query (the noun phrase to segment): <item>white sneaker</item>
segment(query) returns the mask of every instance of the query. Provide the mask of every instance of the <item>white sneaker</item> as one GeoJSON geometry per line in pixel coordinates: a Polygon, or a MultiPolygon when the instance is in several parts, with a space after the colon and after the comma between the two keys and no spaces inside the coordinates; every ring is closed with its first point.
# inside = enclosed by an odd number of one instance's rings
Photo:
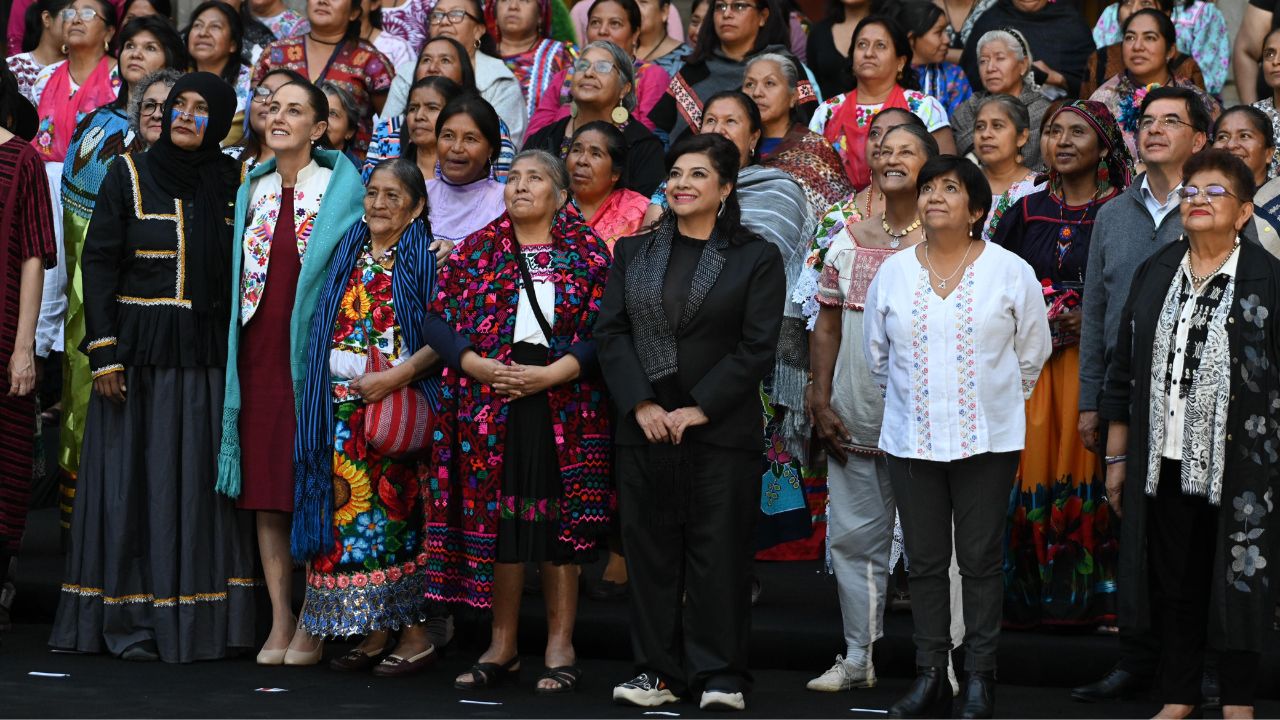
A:
{"type": "Polygon", "coordinates": [[[665,704],[678,702],[679,698],[671,691],[663,680],[656,673],[642,673],[633,679],[615,686],[613,690],[612,698],[616,703],[633,705],[640,707],[657,707],[665,704]]]}
{"type": "Polygon", "coordinates": [[[861,666],[847,662],[842,657],[838,655],[833,666],[819,677],[809,681],[806,686],[808,690],[823,692],[840,692],[858,688],[872,688],[876,686],[877,680],[873,663],[869,661],[865,666],[861,666]]]}
{"type": "Polygon", "coordinates": [[[956,674],[953,666],[949,661],[947,668],[947,676],[952,692],[952,697],[958,697],[960,692],[960,688],[956,674]]]}
{"type": "Polygon", "coordinates": [[[740,711],[746,708],[744,696],[742,692],[727,692],[712,690],[702,692],[700,704],[700,710],[733,710],[740,711]]]}

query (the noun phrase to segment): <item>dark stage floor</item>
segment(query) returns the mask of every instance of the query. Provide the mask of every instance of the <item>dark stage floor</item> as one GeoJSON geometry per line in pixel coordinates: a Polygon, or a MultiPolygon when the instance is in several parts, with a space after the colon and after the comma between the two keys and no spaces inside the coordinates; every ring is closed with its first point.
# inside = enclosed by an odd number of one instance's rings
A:
{"type": "MultiPolygon", "coordinates": [[[[631,676],[626,604],[581,601],[576,641],[585,676],[577,694],[557,697],[536,697],[531,690],[541,667],[542,604],[539,597],[526,597],[521,634],[525,665],[519,684],[480,694],[454,691],[451,680],[474,660],[486,640],[482,627],[461,626],[456,644],[437,667],[414,678],[391,680],[337,673],[324,668],[258,668],[250,656],[187,666],[128,663],[106,657],[50,653],[45,645],[58,595],[61,556],[57,554],[56,515],[47,510],[34,513],[22,562],[14,628],[0,644],[0,717],[534,717],[539,718],[664,717],[609,703],[611,686],[631,676]],[[67,677],[34,677],[31,672],[63,674],[67,677]],[[258,688],[281,688],[285,692],[259,692],[258,688]]],[[[834,695],[806,692],[804,682],[826,668],[842,648],[834,581],[815,563],[758,564],[765,591],[753,617],[752,662],[757,687],[748,698],[748,717],[883,717],[882,713],[853,710],[883,710],[906,688],[913,673],[910,614],[893,612],[886,620],[886,635],[875,648],[879,687],[834,695]]],[[[1007,632],[1002,635],[997,710],[1000,717],[1148,718],[1158,706],[1140,701],[1106,705],[1083,705],[1069,701],[1068,687],[1101,676],[1115,660],[1115,638],[1089,633],[1007,632]]],[[[1280,633],[1273,633],[1264,662],[1262,693],[1274,699],[1259,704],[1257,717],[1280,717],[1280,633]]],[[[659,708],[665,713],[699,714],[695,704],[686,703],[659,708]]],[[[334,642],[326,651],[329,658],[345,652],[346,645],[334,642]]]]}

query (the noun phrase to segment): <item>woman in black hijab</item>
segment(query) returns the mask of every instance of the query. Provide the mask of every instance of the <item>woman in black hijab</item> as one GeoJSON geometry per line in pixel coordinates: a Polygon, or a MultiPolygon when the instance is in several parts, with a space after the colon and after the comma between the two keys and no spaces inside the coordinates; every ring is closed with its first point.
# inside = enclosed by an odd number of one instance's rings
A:
{"type": "Polygon", "coordinates": [[[87,652],[107,652],[129,660],[181,662],[222,658],[230,647],[253,647],[253,522],[242,520],[232,501],[214,492],[221,425],[230,288],[231,218],[240,165],[218,151],[236,108],[235,91],[213,73],[193,73],[178,80],[165,102],[161,137],[146,153],[125,155],[108,170],[90,222],[82,258],[86,337],[79,350],[88,354],[95,385],[89,406],[72,526],[72,541],[50,646],[87,652]]]}

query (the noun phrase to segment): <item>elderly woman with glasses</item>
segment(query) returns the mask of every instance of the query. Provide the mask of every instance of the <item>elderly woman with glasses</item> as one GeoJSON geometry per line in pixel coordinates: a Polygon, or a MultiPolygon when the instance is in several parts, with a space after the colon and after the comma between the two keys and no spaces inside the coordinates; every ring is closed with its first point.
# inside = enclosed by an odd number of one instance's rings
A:
{"type": "Polygon", "coordinates": [[[1204,653],[1210,645],[1218,651],[1223,717],[1251,718],[1259,676],[1259,658],[1270,629],[1275,603],[1276,544],[1271,519],[1280,479],[1275,447],[1280,446],[1280,427],[1273,409],[1280,390],[1280,344],[1275,323],[1280,307],[1280,262],[1255,243],[1242,241],[1240,233],[1251,217],[1254,181],[1245,163],[1222,149],[1208,149],[1192,157],[1183,167],[1180,210],[1186,239],[1165,245],[1137,269],[1119,325],[1120,333],[1100,404],[1100,415],[1110,423],[1106,449],[1107,499],[1122,521],[1122,544],[1139,549],[1121,556],[1121,625],[1149,630],[1159,638],[1162,658],[1154,696],[1165,704],[1157,717],[1181,718],[1198,711],[1204,653]]]}
{"type": "Polygon", "coordinates": [[[561,119],[530,137],[525,147],[546,150],[565,158],[569,150],[569,142],[577,129],[598,121],[610,122],[621,130],[626,141],[627,151],[621,186],[647,196],[653,193],[662,181],[663,169],[663,146],[657,137],[630,115],[636,106],[634,69],[629,56],[619,47],[610,41],[598,41],[588,45],[574,65],[573,88],[573,102],[578,111],[572,116],[561,119]]]}

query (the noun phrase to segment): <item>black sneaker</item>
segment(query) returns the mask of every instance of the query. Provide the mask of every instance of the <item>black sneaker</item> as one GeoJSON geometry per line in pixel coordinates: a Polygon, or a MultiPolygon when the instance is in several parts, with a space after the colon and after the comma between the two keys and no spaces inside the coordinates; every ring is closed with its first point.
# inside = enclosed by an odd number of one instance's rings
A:
{"type": "Polygon", "coordinates": [[[655,673],[645,672],[628,681],[615,686],[613,690],[613,699],[616,703],[633,705],[640,707],[656,707],[666,704],[678,702],[679,698],[671,691],[666,683],[655,673]]]}

